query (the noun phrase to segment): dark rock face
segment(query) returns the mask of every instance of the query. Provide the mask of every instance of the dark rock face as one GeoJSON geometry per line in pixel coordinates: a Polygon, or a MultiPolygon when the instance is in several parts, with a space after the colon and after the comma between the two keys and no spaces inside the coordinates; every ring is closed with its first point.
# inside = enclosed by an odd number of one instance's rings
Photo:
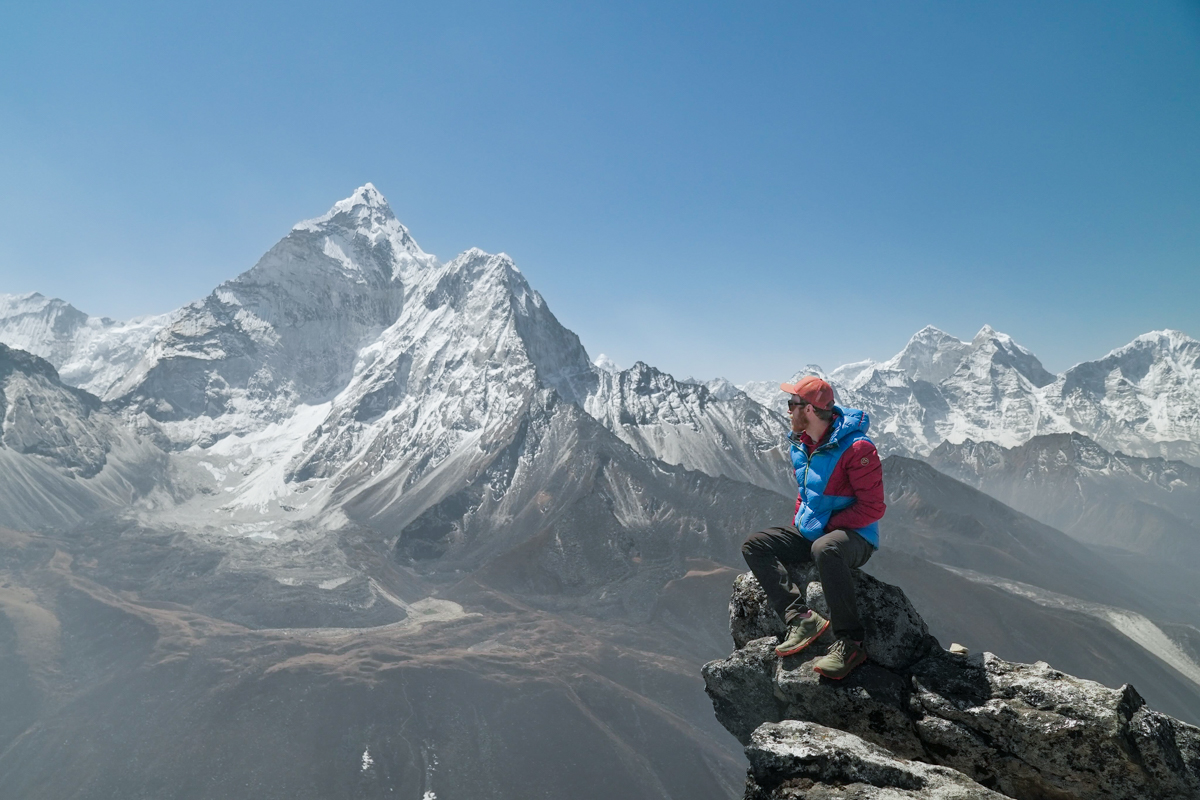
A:
{"type": "MultiPolygon", "coordinates": [[[[1030,665],[1007,662],[989,653],[961,657],[942,651],[899,589],[866,576],[856,576],[863,619],[876,618],[866,643],[872,658],[843,681],[830,681],[813,672],[808,663],[826,651],[822,640],[794,657],[777,658],[772,634],[748,642],[745,637],[771,627],[773,616],[751,574],[738,577],[731,603],[731,627],[738,650],[728,658],[707,664],[702,671],[719,720],[745,744],[752,764],[746,798],[901,797],[995,797],[995,791],[1015,798],[1200,798],[1200,729],[1149,709],[1130,684],[1115,690],[1059,672],[1043,662],[1030,665]]],[[[808,603],[820,611],[819,583],[809,581],[808,603]]]]}

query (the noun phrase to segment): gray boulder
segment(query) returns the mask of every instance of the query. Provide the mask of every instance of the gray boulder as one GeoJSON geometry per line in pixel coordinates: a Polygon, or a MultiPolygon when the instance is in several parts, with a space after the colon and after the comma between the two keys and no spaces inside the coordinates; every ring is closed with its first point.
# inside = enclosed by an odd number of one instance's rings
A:
{"type": "Polygon", "coordinates": [[[817,644],[800,655],[807,656],[796,664],[797,656],[782,659],[775,672],[775,691],[784,704],[781,718],[804,720],[839,729],[856,735],[888,749],[899,757],[921,759],[926,757],[925,748],[919,738],[910,711],[911,685],[904,677],[871,662],[862,665],[843,680],[835,681],[822,677],[811,669],[808,663],[823,654],[826,648],[817,644]]]}
{"type": "MultiPolygon", "coordinates": [[[[956,655],[941,650],[900,590],[864,575],[856,577],[864,618],[876,617],[866,643],[872,658],[840,682],[814,674],[809,663],[826,650],[827,641],[818,641],[797,656],[777,658],[772,634],[747,642],[729,658],[704,665],[703,674],[719,720],[753,752],[747,798],[904,797],[927,790],[865,782],[860,794],[829,793],[850,779],[791,759],[768,757],[764,742],[781,740],[779,730],[802,731],[806,748],[818,726],[842,732],[848,739],[820,739],[825,743],[859,741],[884,749],[892,760],[946,766],[967,776],[969,791],[992,790],[1017,798],[1089,799],[1094,798],[1200,798],[1200,729],[1148,709],[1132,686],[1112,689],[1062,673],[1041,662],[1031,665],[1011,663],[990,654],[956,655]],[[787,721],[810,723],[811,727],[799,729],[787,721]],[[879,623],[885,613],[893,623],[879,623]]],[[[733,640],[767,629],[775,615],[766,608],[765,597],[750,575],[739,577],[730,606],[733,640]]],[[[809,604],[820,611],[820,594],[809,580],[809,604]]],[[[984,797],[977,794],[927,796],[984,797]]]]}
{"type": "Polygon", "coordinates": [[[714,705],[718,719],[743,745],[748,744],[753,731],[764,722],[773,722],[782,719],[783,708],[775,689],[776,662],[780,661],[774,650],[776,642],[775,638],[761,638],[736,651],[727,659],[709,662],[701,669],[707,692],[714,705]]]}
{"type": "Polygon", "coordinates": [[[925,800],[1002,800],[1003,796],[982,786],[956,770],[898,758],[889,751],[843,731],[803,721],[787,720],[780,723],[766,723],[756,730],[746,751],[750,764],[746,800],[825,800],[853,798],[857,800],[899,800],[903,798],[921,798],[925,800]]]}
{"type": "MultiPolygon", "coordinates": [[[[902,669],[911,665],[939,646],[936,639],[930,635],[926,624],[901,590],[858,570],[852,570],[860,614],[866,631],[864,643],[872,661],[890,669],[902,669]]],[[[736,577],[730,603],[730,629],[736,648],[741,649],[747,642],[767,636],[783,636],[786,627],[768,603],[766,596],[751,572],[736,577]]],[[[793,581],[805,588],[807,605],[827,617],[829,612],[815,567],[790,569],[793,581]]]]}
{"type": "MultiPolygon", "coordinates": [[[[735,579],[729,605],[730,630],[736,650],[742,650],[749,642],[768,637],[782,638],[786,632],[786,626],[770,606],[764,592],[751,572],[738,575],[735,579]]],[[[793,581],[805,573],[792,571],[793,581]]]]}

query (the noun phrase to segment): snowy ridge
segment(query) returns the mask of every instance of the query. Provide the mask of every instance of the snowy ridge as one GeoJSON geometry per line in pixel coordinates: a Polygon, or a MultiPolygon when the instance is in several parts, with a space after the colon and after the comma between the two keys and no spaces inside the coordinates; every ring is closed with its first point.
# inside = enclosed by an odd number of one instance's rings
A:
{"type": "Polygon", "coordinates": [[[56,368],[63,382],[102,397],[106,395],[137,362],[158,333],[168,322],[170,314],[140,317],[123,322],[90,316],[62,301],[33,293],[24,295],[0,294],[0,342],[10,347],[27,351],[47,360],[56,368]]]}
{"type": "Polygon", "coordinates": [[[584,409],[642,455],[715,475],[722,475],[777,491],[791,491],[781,438],[786,429],[783,419],[734,388],[730,393],[727,381],[715,381],[716,393],[704,384],[681,382],[639,361],[630,369],[615,373],[599,370],[597,389],[585,402],[584,409]]]}
{"type": "Polygon", "coordinates": [[[157,445],[158,435],[151,422],[143,418],[127,422],[104,408],[97,398],[83,391],[63,385],[50,363],[26,352],[0,345],[0,466],[5,480],[0,481],[0,526],[25,530],[73,525],[93,513],[127,506],[136,500],[150,496],[169,480],[166,455],[157,445]]]}
{"type": "MultiPolygon", "coordinates": [[[[1058,376],[1047,372],[1032,352],[986,324],[970,342],[963,342],[929,325],[914,335],[901,352],[884,362],[865,361],[844,365],[825,375],[819,367],[809,367],[796,374],[821,374],[833,384],[840,403],[865,409],[872,415],[872,435],[886,451],[927,455],[942,442],[993,442],[1011,448],[1043,434],[1082,433],[1108,449],[1145,457],[1159,456],[1200,465],[1200,342],[1178,331],[1152,331],[1096,361],[1080,363],[1058,376]]],[[[780,409],[785,399],[774,381],[746,383],[742,389],[763,404],[780,409]]]]}

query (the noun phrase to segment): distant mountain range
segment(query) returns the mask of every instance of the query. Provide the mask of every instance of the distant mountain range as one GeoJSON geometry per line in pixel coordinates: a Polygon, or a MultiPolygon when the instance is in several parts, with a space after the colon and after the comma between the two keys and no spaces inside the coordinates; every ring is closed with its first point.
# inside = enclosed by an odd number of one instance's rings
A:
{"type": "MultiPolygon", "coordinates": [[[[877,441],[891,451],[925,456],[943,442],[993,442],[1008,448],[1020,445],[1039,435],[1080,432],[1110,451],[1145,457],[1158,457],[1200,464],[1200,341],[1171,330],[1147,333],[1096,361],[1083,362],[1056,376],[1046,371],[1036,357],[1009,337],[985,325],[968,344],[930,326],[917,332],[902,351],[883,363],[867,361],[842,366],[828,373],[811,366],[797,374],[820,374],[833,384],[841,403],[871,412],[877,441]]],[[[741,388],[761,403],[779,409],[783,396],[776,381],[751,382],[741,388]]]]}
{"type": "MultiPolygon", "coordinates": [[[[583,797],[726,797],[738,782],[739,750],[713,719],[695,667],[728,651],[725,606],[743,538],[757,528],[789,520],[793,501],[777,381],[736,387],[724,380],[677,379],[642,362],[624,370],[588,354],[506,255],[471,249],[445,263],[424,252],[370,183],[320,217],[299,223],[249,270],[175,312],[123,323],[94,318],[42,295],[0,296],[0,526],[0,669],[0,695],[17,710],[0,723],[0,795],[28,797],[141,796],[184,785],[178,796],[374,796],[393,789],[415,796],[529,797],[528,774],[538,768],[546,793],[583,797]],[[173,736],[202,755],[202,766],[174,756],[173,736]],[[301,749],[289,748],[281,731],[300,730],[301,749]]],[[[1138,688],[1153,704],[1194,721],[1195,606],[1179,580],[1155,587],[1154,557],[1189,559],[1195,551],[1200,454],[1200,343],[1176,332],[1154,333],[1056,377],[1010,338],[986,327],[969,344],[927,327],[893,360],[844,366],[828,374],[843,403],[870,411],[874,437],[888,453],[885,542],[870,568],[921,585],[910,593],[928,619],[972,645],[1060,661],[1078,675],[1110,680],[1151,662],[1138,688]],[[1149,654],[1144,640],[1120,639],[1097,665],[1081,639],[1104,629],[1107,607],[1124,609],[1177,645],[1167,660],[1149,654]],[[984,617],[1046,618],[1046,631],[1025,636],[984,617]]]]}

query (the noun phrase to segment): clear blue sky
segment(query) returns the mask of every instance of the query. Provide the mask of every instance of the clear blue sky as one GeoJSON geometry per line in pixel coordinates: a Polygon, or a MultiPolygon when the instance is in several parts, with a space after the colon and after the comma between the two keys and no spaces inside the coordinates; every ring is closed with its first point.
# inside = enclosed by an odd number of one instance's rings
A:
{"type": "Polygon", "coordinates": [[[1172,326],[1200,338],[1200,2],[903,2],[435,3],[7,3],[0,6],[0,291],[58,295],[90,313],[120,318],[174,309],[248,268],[297,221],[321,213],[365,181],[375,182],[422,247],[446,260],[471,245],[510,254],[593,356],[604,351],[625,367],[638,358],[674,373],[748,380],[783,377],[802,365],[888,357],[926,323],[967,339],[986,322],[1032,348],[1052,371],[1101,354],[1145,331],[1172,326]]]}

